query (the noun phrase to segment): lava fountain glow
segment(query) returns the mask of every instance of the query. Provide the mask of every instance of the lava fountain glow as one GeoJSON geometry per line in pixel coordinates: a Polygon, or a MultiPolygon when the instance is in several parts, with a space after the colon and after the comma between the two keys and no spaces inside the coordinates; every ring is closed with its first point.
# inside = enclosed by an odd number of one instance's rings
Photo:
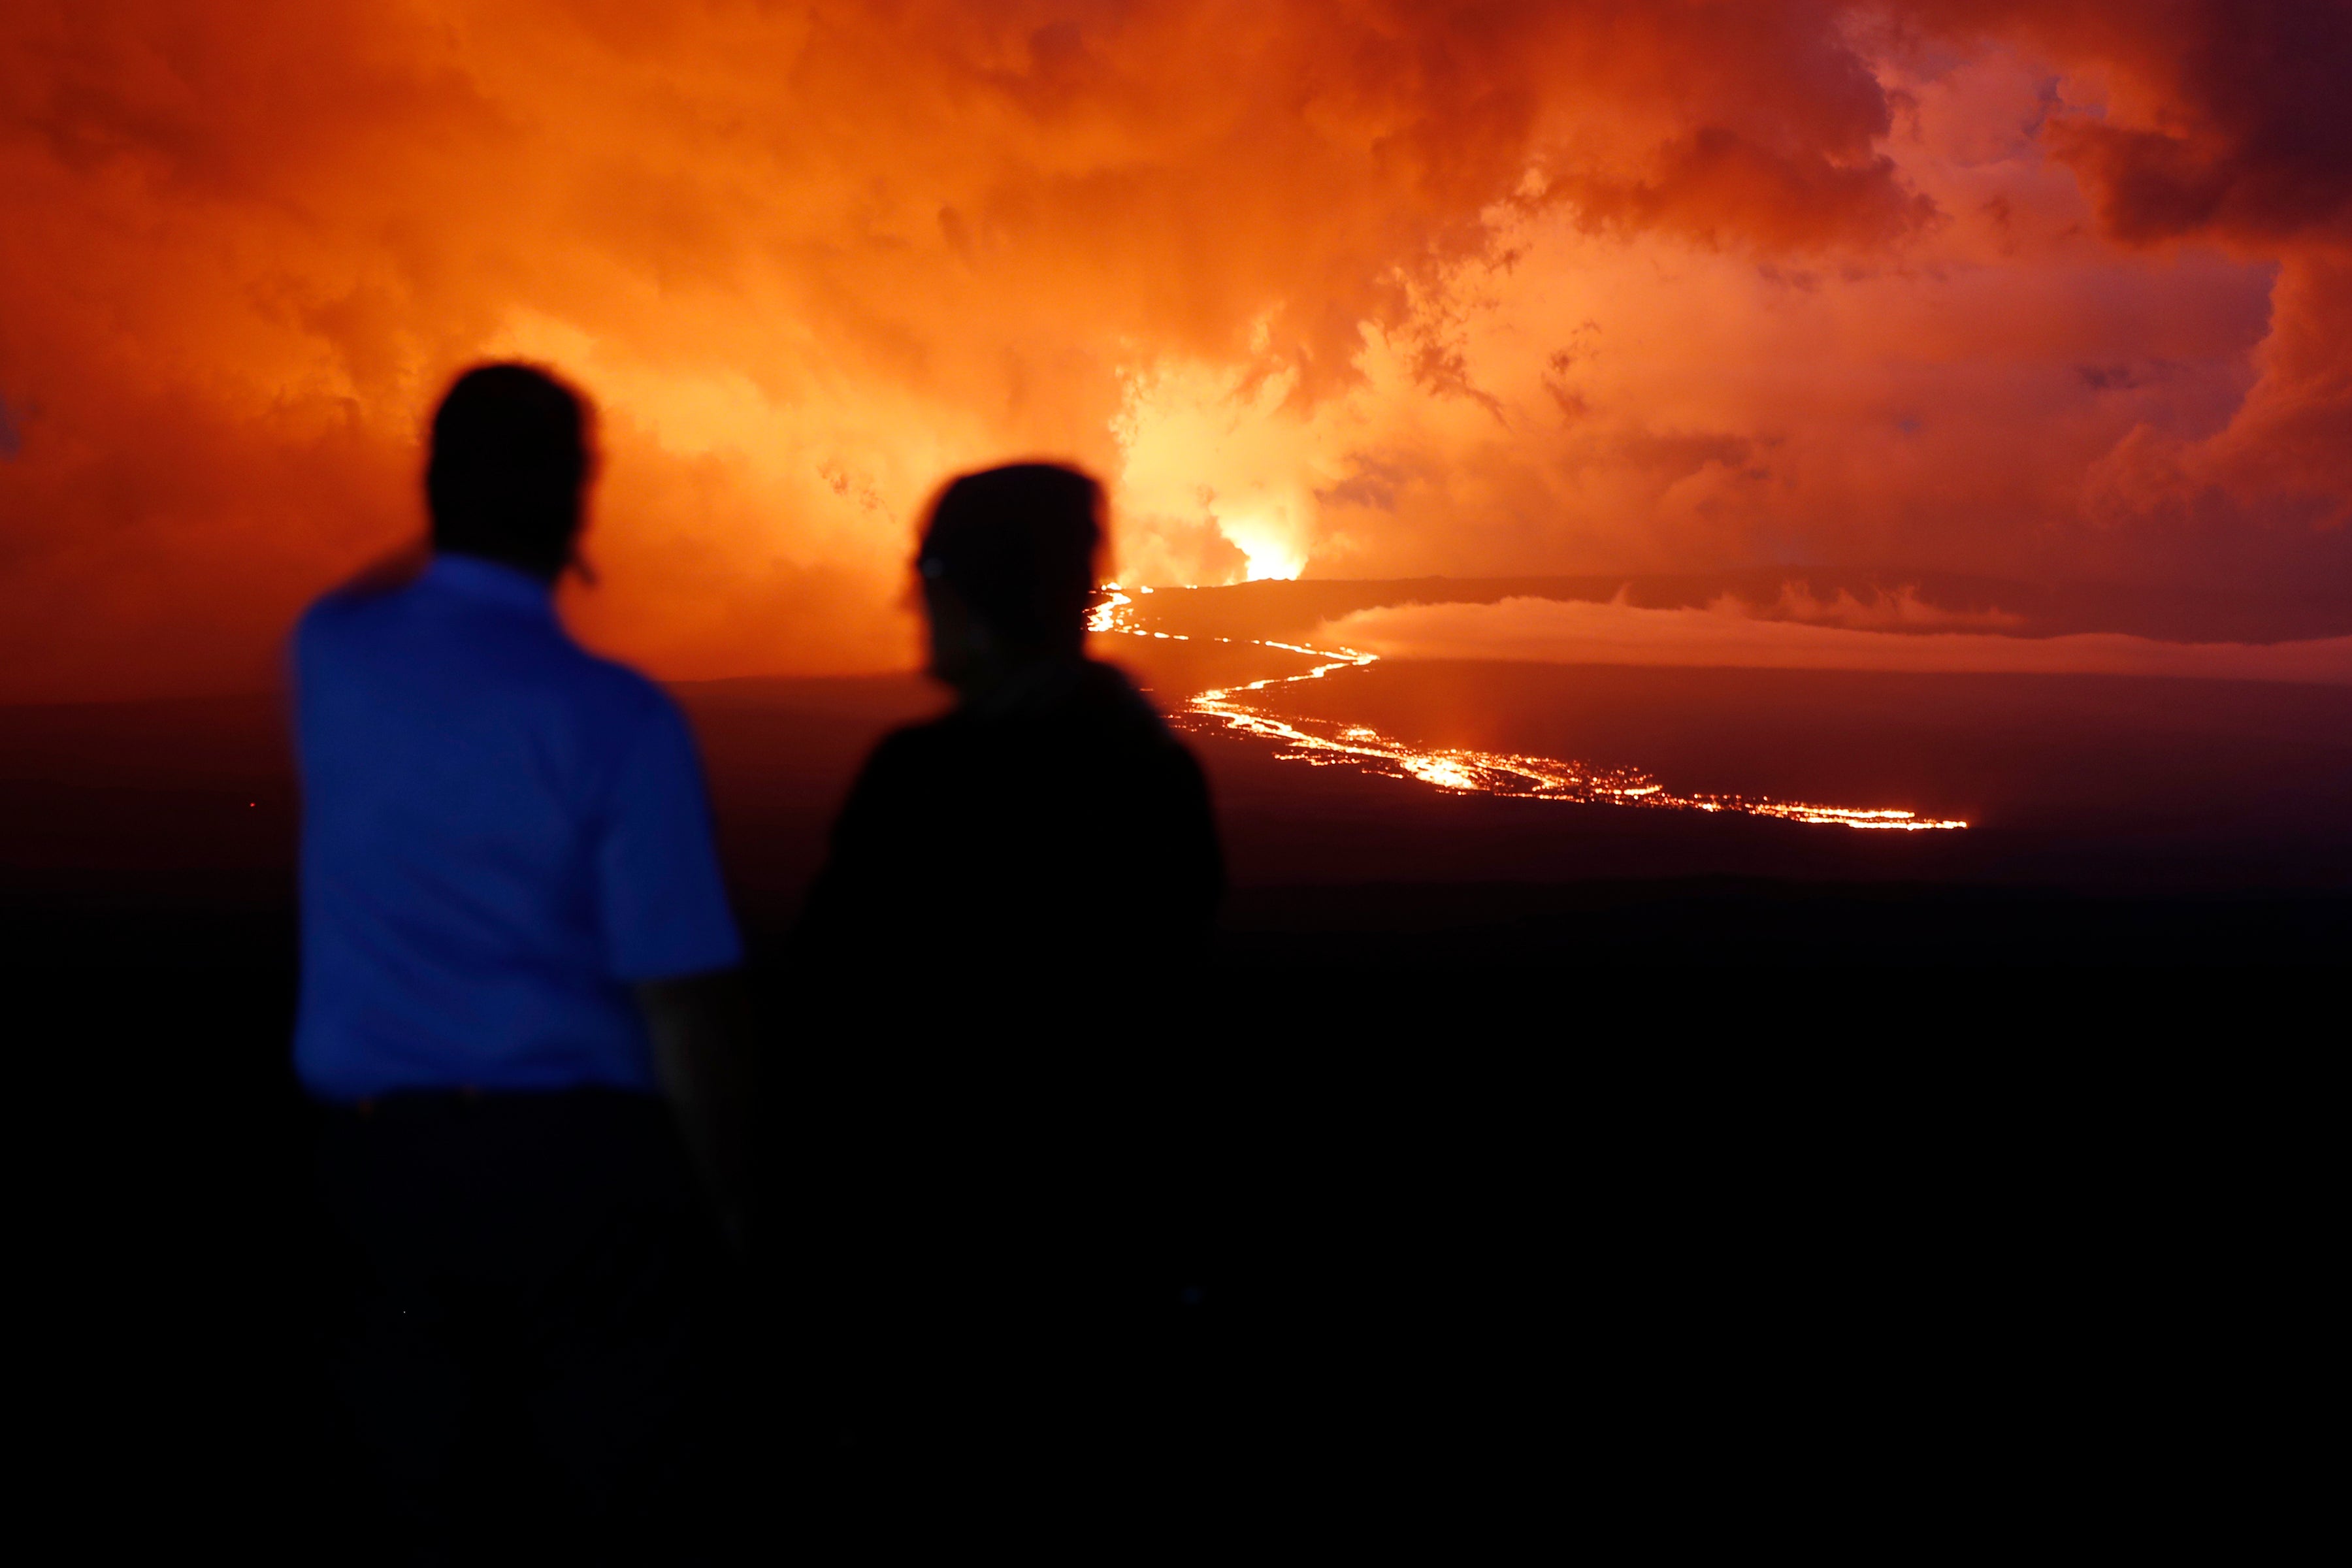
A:
{"type": "MultiPolygon", "coordinates": [[[[1220,638],[1220,642],[1240,641],[1324,660],[1303,674],[1273,677],[1194,693],[1171,716],[1181,726],[1221,727],[1273,741],[1279,757],[1317,765],[1346,765],[1384,776],[1415,779],[1444,790],[1568,802],[1736,814],[1869,830],[1914,832],[1965,829],[1965,820],[1924,818],[1904,809],[1848,807],[1727,794],[1675,794],[1637,768],[1594,768],[1575,761],[1455,749],[1416,749],[1369,727],[1281,718],[1251,701],[1249,694],[1297,681],[1319,679],[1376,663],[1379,656],[1346,648],[1322,649],[1282,641],[1220,638]]],[[[1187,642],[1185,635],[1150,631],[1129,623],[1126,614],[1136,602],[1115,585],[1106,585],[1106,597],[1090,615],[1088,627],[1099,634],[1187,642]]]]}

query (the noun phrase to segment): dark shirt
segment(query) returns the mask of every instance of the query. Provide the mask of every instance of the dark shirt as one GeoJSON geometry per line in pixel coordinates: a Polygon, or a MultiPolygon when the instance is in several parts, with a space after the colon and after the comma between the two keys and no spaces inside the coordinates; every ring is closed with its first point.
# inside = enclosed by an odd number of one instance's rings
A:
{"type": "Polygon", "coordinates": [[[889,735],[872,753],[841,815],[807,913],[799,1019],[828,1047],[792,1058],[785,1204],[799,1213],[814,1310],[865,1405],[920,1413],[916,1424],[992,1442],[961,1424],[1010,1408],[1054,1412],[1043,1424],[1075,1433],[1105,1429],[1074,1389],[1131,1391],[1111,1345],[1162,1282],[1152,1273],[1159,1205],[1146,1173],[1164,1181],[1160,1033],[1179,1033],[1223,879],[1204,778],[1192,757],[1117,669],[1075,660],[1026,670],[981,701],[889,735]]]}
{"type": "Polygon", "coordinates": [[[835,827],[828,861],[812,893],[806,931],[818,950],[863,951],[938,969],[972,963],[1011,963],[1034,974],[1052,973],[1061,963],[1133,944],[1160,960],[1203,942],[1223,888],[1223,863],[1205,783],[1194,759],[1118,669],[1076,659],[1026,669],[982,700],[887,736],[866,763],[835,827]]]}

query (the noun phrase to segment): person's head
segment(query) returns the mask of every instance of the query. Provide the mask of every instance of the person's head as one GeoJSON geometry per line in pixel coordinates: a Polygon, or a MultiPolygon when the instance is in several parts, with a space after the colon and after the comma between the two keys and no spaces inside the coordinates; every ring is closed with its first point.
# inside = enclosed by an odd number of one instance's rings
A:
{"type": "Polygon", "coordinates": [[[433,422],[426,488],[435,550],[488,558],[552,581],[571,560],[583,517],[583,497],[591,468],[586,405],[581,395],[541,369],[520,363],[492,363],[475,367],[460,376],[439,405],[433,422]]]}
{"type": "Polygon", "coordinates": [[[944,489],[931,509],[917,560],[930,624],[932,673],[965,689],[1032,660],[1076,658],[1081,652],[1102,531],[1103,494],[1097,481],[1074,468],[1050,464],[1017,464],[960,477],[944,489]]]}

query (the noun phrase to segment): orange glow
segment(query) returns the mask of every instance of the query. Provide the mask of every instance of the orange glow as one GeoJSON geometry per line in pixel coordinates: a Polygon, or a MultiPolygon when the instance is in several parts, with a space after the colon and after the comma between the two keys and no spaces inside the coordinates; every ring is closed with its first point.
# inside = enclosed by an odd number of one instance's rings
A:
{"type": "Polygon", "coordinates": [[[1979,672],[2110,674],[2352,685],[2352,636],[2262,644],[2180,642],[2109,633],[2030,637],[1969,631],[1898,632],[1761,618],[1728,599],[1705,608],[1646,609],[1623,604],[1511,598],[1494,604],[1393,606],[1348,615],[1322,629],[1402,658],[1760,668],[1862,669],[1917,673],[1979,672]]]}
{"type": "Polygon", "coordinates": [[[658,5],[647,0],[16,1],[0,26],[0,700],[256,689],[276,679],[278,641],[305,600],[421,531],[419,429],[457,369],[493,353],[546,359],[598,402],[603,466],[586,550],[604,585],[566,591],[582,635],[667,679],[873,671],[907,664],[906,552],[925,500],[949,474],[1023,456],[1077,461],[1105,479],[1122,584],[1541,574],[1701,574],[1787,562],[2056,581],[2128,579],[2278,609],[2352,579],[2352,173],[2338,101],[2352,69],[2352,13],[2315,0],[1332,0],[658,5]]]}
{"type": "MultiPolygon", "coordinates": [[[[1675,795],[1636,768],[1594,769],[1578,762],[1456,749],[1418,750],[1364,725],[1335,725],[1283,719],[1235,696],[1372,665],[1380,656],[1349,648],[1325,649],[1286,642],[1249,638],[1253,645],[1324,659],[1304,673],[1200,691],[1186,698],[1173,718],[1205,722],[1276,742],[1278,757],[1314,765],[1346,765],[1385,776],[1412,778],[1443,790],[1578,803],[1633,805],[1773,817],[1806,824],[1882,831],[1965,830],[1965,820],[1927,818],[1899,808],[1859,808],[1717,794],[1675,795]]],[[[1133,601],[1117,594],[1096,610],[1088,626],[1100,634],[1167,639],[1171,635],[1121,624],[1120,609],[1133,601]]]]}

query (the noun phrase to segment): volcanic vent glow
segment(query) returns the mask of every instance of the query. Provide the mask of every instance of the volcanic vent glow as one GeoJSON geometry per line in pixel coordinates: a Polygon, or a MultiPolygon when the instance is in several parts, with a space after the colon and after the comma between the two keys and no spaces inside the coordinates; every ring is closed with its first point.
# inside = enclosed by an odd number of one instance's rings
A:
{"type": "MultiPolygon", "coordinates": [[[[1171,718],[1178,724],[1214,725],[1274,741],[1279,756],[1314,765],[1348,765],[1385,776],[1416,779],[1444,790],[1582,803],[1656,807],[1774,817],[1802,823],[1886,831],[1963,830],[1965,820],[1923,818],[1906,809],[1848,807],[1723,794],[1675,795],[1640,769],[1591,767],[1580,762],[1455,749],[1416,750],[1368,726],[1281,718],[1251,701],[1248,694],[1297,681],[1322,679],[1378,662],[1378,655],[1346,648],[1326,649],[1271,640],[1216,638],[1309,656],[1324,661],[1302,674],[1271,677],[1192,694],[1171,718]]],[[[1113,586],[1088,617],[1091,632],[1184,642],[1188,636],[1146,630],[1132,623],[1133,598],[1113,586]]]]}

